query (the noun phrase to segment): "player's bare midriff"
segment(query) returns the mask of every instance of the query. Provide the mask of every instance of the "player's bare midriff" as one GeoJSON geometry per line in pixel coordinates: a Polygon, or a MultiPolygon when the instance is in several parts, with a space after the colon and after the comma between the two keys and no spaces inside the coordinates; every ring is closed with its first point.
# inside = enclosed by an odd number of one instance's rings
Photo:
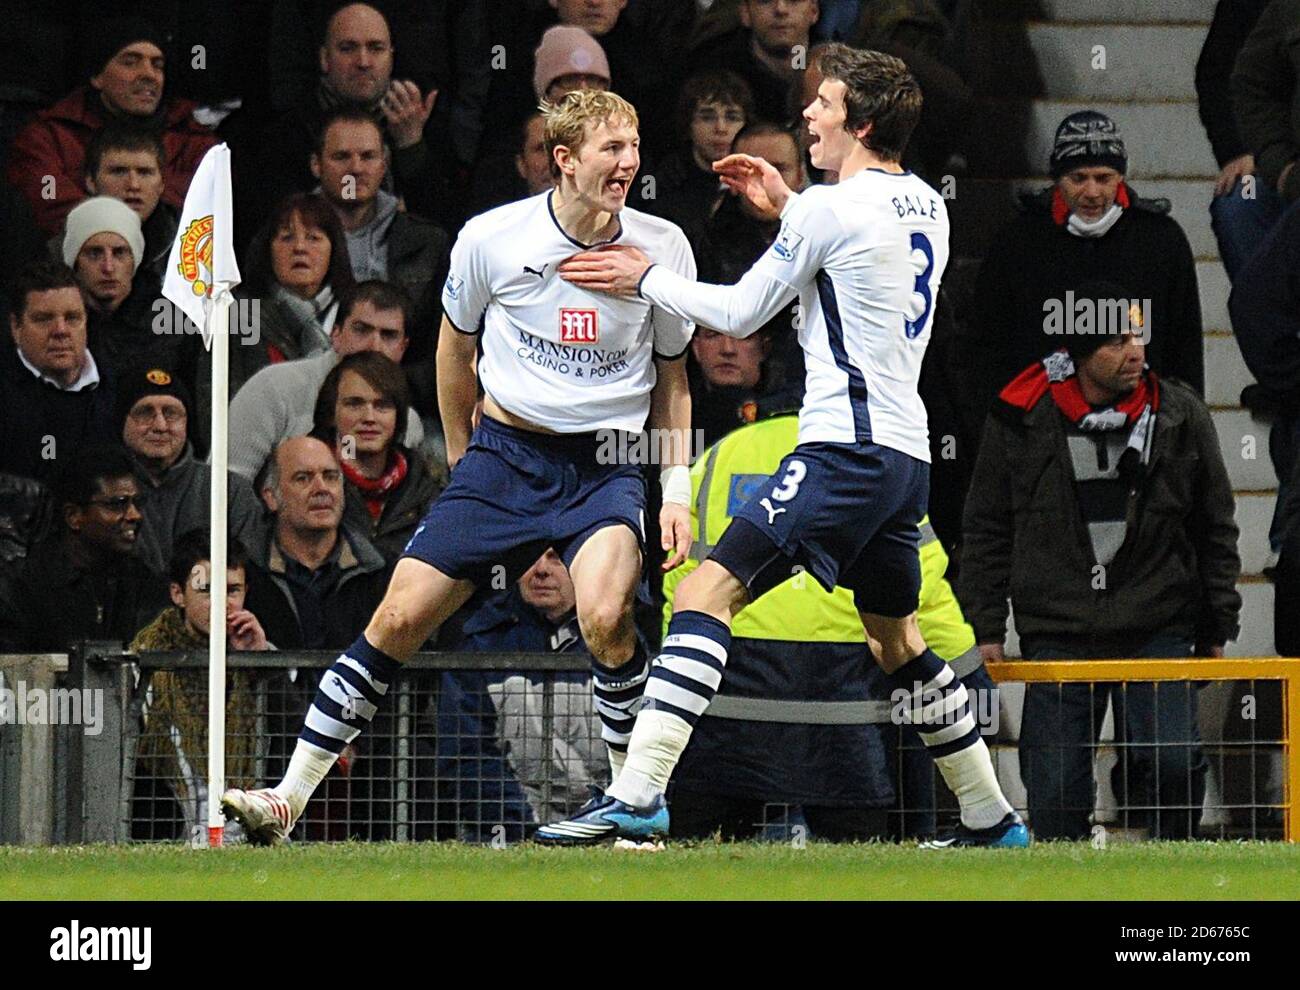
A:
{"type": "Polygon", "coordinates": [[[489,394],[485,394],[484,403],[484,414],[501,423],[519,429],[550,435],[562,435],[557,431],[543,427],[508,411],[501,407],[489,394]]]}

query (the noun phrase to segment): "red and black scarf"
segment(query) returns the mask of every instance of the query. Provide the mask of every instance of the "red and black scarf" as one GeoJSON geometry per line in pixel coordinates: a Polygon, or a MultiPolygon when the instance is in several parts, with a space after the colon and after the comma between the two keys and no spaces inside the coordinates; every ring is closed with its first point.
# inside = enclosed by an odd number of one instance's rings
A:
{"type": "Polygon", "coordinates": [[[362,474],[350,460],[341,458],[340,462],[345,478],[361,492],[371,518],[377,520],[382,513],[386,497],[403,482],[408,472],[408,463],[401,451],[393,449],[388,466],[382,474],[375,478],[369,478],[362,474]]]}
{"type": "MultiPolygon", "coordinates": [[[[1059,226],[1066,224],[1071,211],[1069,206],[1060,190],[1059,186],[1054,186],[1052,190],[1051,205],[1051,212],[1054,223],[1059,226]]],[[[1115,201],[1122,209],[1129,209],[1131,202],[1131,198],[1127,185],[1122,182],[1118,186],[1115,201]]]]}

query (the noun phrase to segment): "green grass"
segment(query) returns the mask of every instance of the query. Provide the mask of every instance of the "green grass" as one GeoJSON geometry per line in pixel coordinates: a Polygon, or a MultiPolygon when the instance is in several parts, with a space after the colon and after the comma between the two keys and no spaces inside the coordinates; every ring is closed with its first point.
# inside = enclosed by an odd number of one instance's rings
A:
{"type": "Polygon", "coordinates": [[[927,851],[898,846],[809,844],[804,849],[768,844],[678,844],[656,854],[612,849],[546,849],[525,845],[500,850],[459,844],[355,844],[267,849],[192,850],[178,847],[76,847],[45,849],[0,848],[0,899],[493,899],[1136,899],[1294,899],[1300,896],[1300,846],[1256,842],[1122,845],[1099,850],[1085,844],[1041,845],[1022,851],[965,850],[927,851]]]}

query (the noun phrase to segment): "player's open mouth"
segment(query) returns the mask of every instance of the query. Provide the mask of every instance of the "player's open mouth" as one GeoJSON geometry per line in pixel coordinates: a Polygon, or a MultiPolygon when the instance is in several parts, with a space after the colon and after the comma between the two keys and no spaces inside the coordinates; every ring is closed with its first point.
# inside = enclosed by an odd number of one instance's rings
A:
{"type": "Polygon", "coordinates": [[[606,185],[609,190],[621,196],[625,196],[629,184],[629,180],[623,179],[612,179],[607,181],[606,185]]]}

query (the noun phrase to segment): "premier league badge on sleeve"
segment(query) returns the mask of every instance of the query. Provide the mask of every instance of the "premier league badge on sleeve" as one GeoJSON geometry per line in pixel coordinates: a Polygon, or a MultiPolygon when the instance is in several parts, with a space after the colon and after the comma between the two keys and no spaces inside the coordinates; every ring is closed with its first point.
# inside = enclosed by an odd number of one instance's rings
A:
{"type": "Polygon", "coordinates": [[[788,226],[783,226],[772,248],[774,254],[778,259],[788,262],[793,261],[797,251],[804,238],[803,236],[788,226]]]}
{"type": "Polygon", "coordinates": [[[460,291],[463,285],[463,279],[453,274],[449,274],[445,284],[445,290],[448,297],[454,300],[458,300],[460,291]]]}

